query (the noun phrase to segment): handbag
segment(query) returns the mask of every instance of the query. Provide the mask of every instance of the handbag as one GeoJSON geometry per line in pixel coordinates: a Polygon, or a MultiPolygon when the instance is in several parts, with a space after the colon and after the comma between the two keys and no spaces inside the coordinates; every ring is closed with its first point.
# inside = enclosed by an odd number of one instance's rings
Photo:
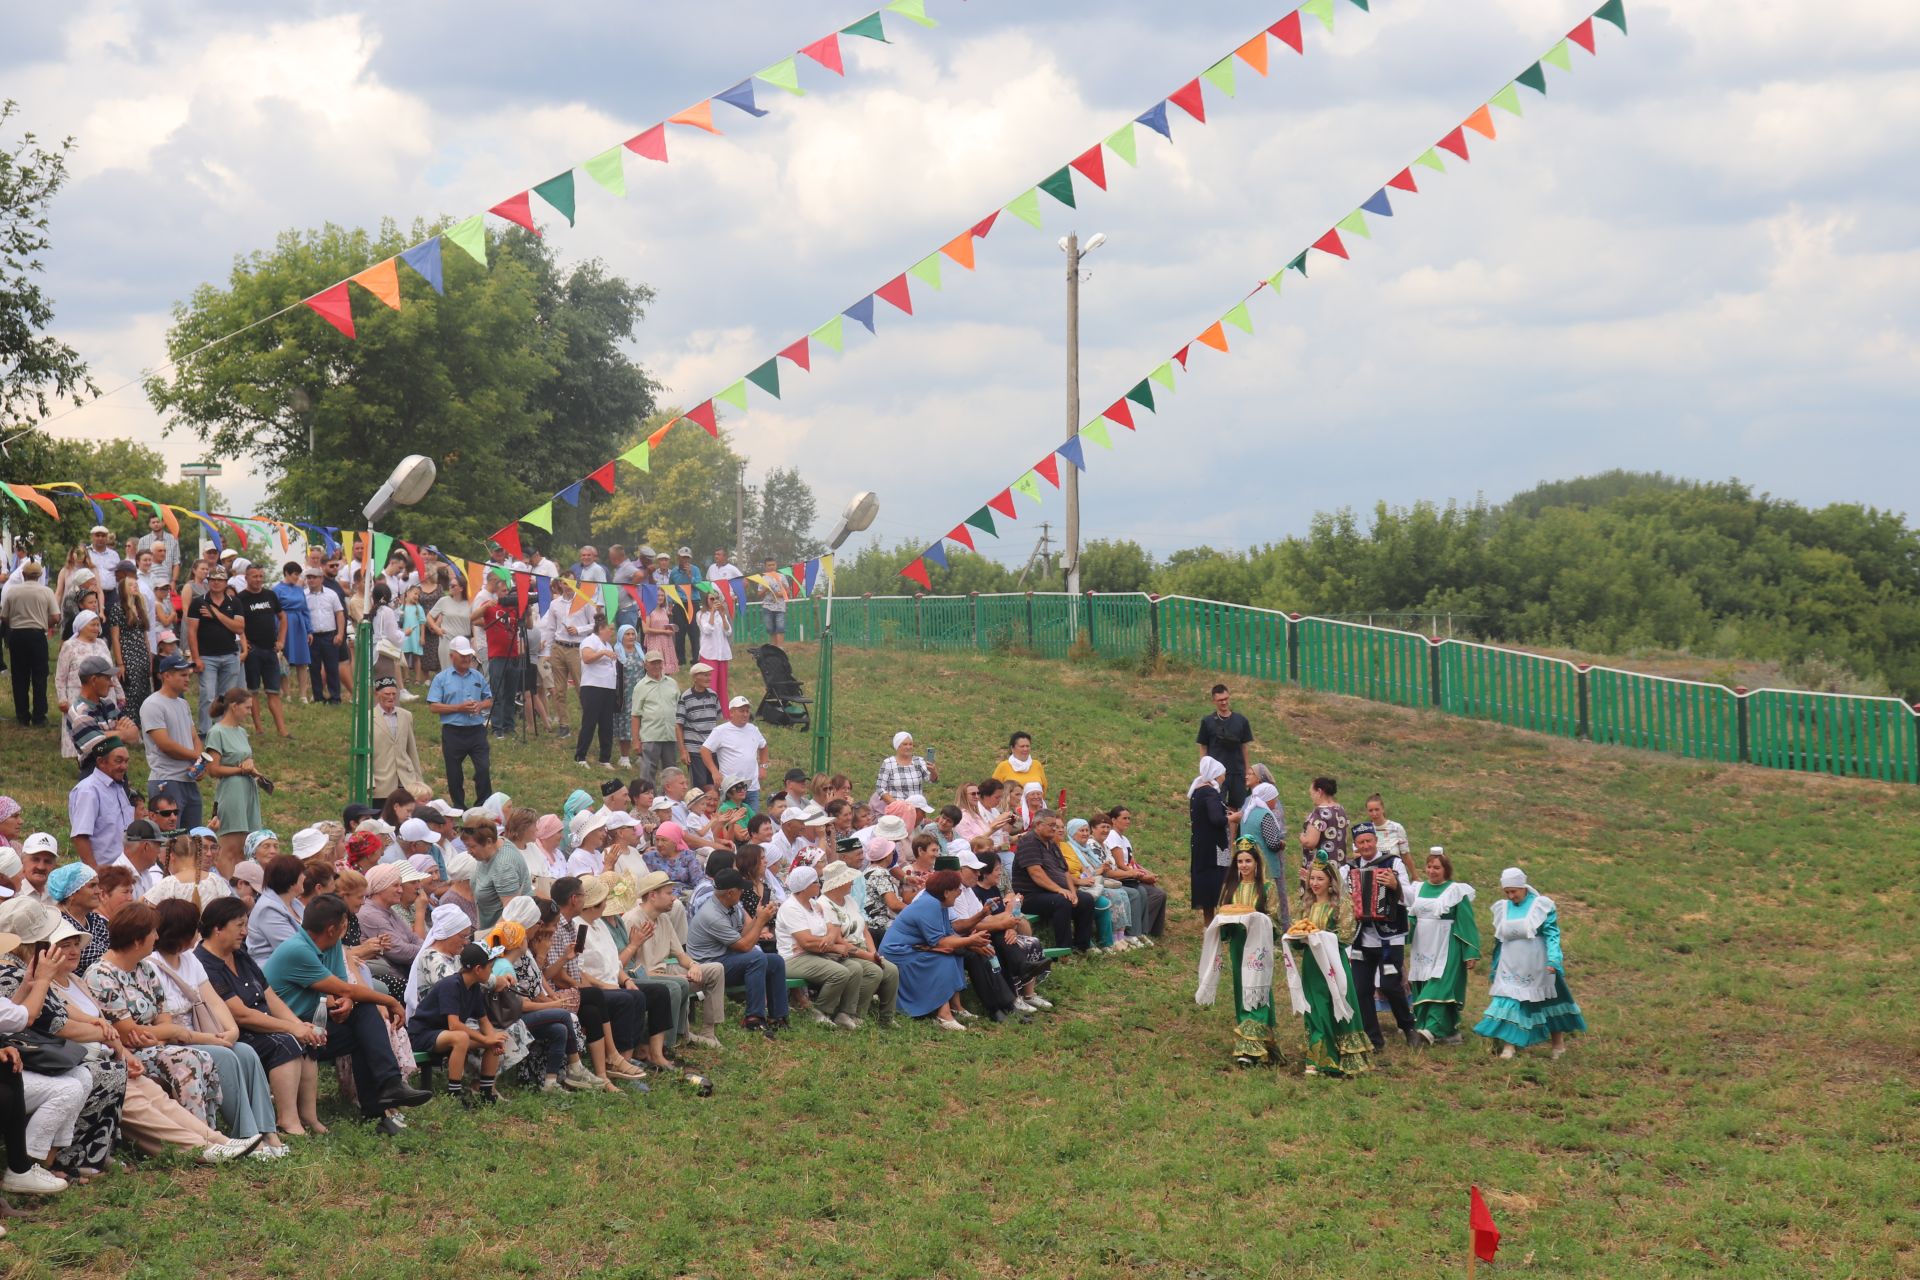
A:
{"type": "Polygon", "coordinates": [[[6,1036],[4,1045],[19,1050],[24,1070],[40,1075],[56,1076],[84,1065],[87,1058],[87,1046],[37,1029],[29,1028],[6,1036]]]}
{"type": "Polygon", "coordinates": [[[519,993],[510,986],[499,990],[489,988],[484,992],[483,999],[490,1021],[496,1029],[502,1029],[521,1020],[524,1010],[524,1001],[519,993]]]}

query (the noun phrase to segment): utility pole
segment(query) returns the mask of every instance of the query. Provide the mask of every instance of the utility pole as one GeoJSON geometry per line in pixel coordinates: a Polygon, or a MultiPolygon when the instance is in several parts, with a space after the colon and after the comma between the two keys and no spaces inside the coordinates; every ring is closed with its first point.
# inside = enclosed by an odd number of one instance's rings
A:
{"type": "MultiPolygon", "coordinates": [[[[1069,439],[1076,433],[1080,421],[1079,356],[1079,297],[1081,252],[1077,232],[1070,232],[1065,242],[1067,294],[1066,312],[1066,434],[1069,439]]],[[[1080,525],[1078,468],[1068,464],[1064,478],[1065,510],[1065,551],[1063,561],[1066,572],[1066,587],[1069,595],[1077,596],[1079,591],[1079,533],[1080,525]]]]}
{"type": "Polygon", "coordinates": [[[1051,556],[1050,523],[1043,522],[1036,546],[1022,570],[1017,584],[1023,587],[1028,575],[1037,560],[1040,565],[1042,578],[1051,571],[1051,556]]]}
{"type": "Polygon", "coordinates": [[[744,474],[746,463],[743,459],[739,461],[736,474],[735,513],[735,535],[733,553],[736,562],[744,553],[745,486],[744,481],[744,474]]]}

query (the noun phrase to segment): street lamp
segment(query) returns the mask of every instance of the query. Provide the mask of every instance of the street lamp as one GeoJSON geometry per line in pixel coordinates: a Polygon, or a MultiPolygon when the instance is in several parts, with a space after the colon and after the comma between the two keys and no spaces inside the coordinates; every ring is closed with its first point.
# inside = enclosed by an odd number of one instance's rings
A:
{"type": "Polygon", "coordinates": [[[387,479],[362,508],[367,522],[367,569],[362,575],[362,617],[355,629],[353,724],[350,752],[350,800],[356,804],[367,804],[371,783],[372,693],[373,647],[371,628],[371,588],[374,572],[371,552],[375,525],[399,507],[416,505],[433,486],[438,472],[432,459],[421,455],[408,455],[397,464],[387,479]]]}
{"type": "MultiPolygon", "coordinates": [[[[1075,231],[1057,241],[1066,258],[1067,302],[1066,318],[1067,328],[1067,438],[1072,439],[1080,426],[1079,361],[1079,293],[1082,259],[1105,244],[1107,240],[1105,233],[1095,233],[1082,247],[1075,231]]],[[[1065,551],[1063,558],[1068,595],[1078,597],[1080,584],[1079,547],[1080,523],[1079,496],[1079,467],[1068,466],[1065,478],[1065,551]]],[[[1077,617],[1077,610],[1069,616],[1077,617]]]]}
{"type": "MultiPolygon", "coordinates": [[[[813,773],[829,772],[831,757],[832,683],[832,635],[833,577],[829,574],[827,596],[820,638],[820,658],[813,714],[813,773]]],[[[850,500],[829,539],[828,553],[836,552],[853,534],[867,530],[876,518],[879,507],[877,498],[871,491],[861,491],[850,500]]]]}

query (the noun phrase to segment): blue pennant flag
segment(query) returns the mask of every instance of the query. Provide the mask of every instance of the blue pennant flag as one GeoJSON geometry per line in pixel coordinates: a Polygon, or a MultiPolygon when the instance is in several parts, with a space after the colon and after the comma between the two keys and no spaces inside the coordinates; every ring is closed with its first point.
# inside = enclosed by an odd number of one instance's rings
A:
{"type": "Polygon", "coordinates": [[[727,588],[734,598],[735,608],[743,608],[748,604],[745,579],[725,579],[727,588]]]}
{"type": "Polygon", "coordinates": [[[105,525],[104,513],[98,503],[89,496],[85,495],[77,495],[84,497],[92,509],[96,525],[105,525]]]}
{"type": "Polygon", "coordinates": [[[1367,212],[1382,216],[1394,216],[1386,191],[1382,187],[1360,207],[1367,212]]]}
{"type": "Polygon", "coordinates": [[[1152,108],[1136,118],[1136,122],[1148,126],[1171,142],[1171,136],[1168,118],[1166,101],[1162,100],[1152,108]]]}
{"type": "Polygon", "coordinates": [[[937,541],[933,544],[929,545],[923,553],[923,559],[942,568],[948,568],[948,558],[942,541],[937,541]]]}
{"type": "Polygon", "coordinates": [[[769,112],[765,109],[757,108],[751,79],[742,82],[714,96],[718,100],[727,103],[757,118],[766,116],[769,112]]]}
{"type": "Polygon", "coordinates": [[[437,293],[444,294],[444,288],[440,240],[439,235],[400,253],[399,258],[424,278],[437,293]]]}
{"type": "Polygon", "coordinates": [[[855,320],[866,327],[870,334],[876,332],[873,319],[875,303],[874,298],[871,294],[844,310],[842,314],[855,320]]]}
{"type": "Polygon", "coordinates": [[[338,554],[339,548],[337,537],[339,531],[338,527],[321,526],[320,531],[326,555],[330,558],[338,554]]]}
{"type": "Polygon", "coordinates": [[[816,558],[805,562],[804,584],[805,592],[809,597],[813,594],[820,570],[820,561],[816,558]]]}
{"type": "Polygon", "coordinates": [[[1084,452],[1079,435],[1077,434],[1070,438],[1055,452],[1072,463],[1077,470],[1085,472],[1084,452]]]}
{"type": "Polygon", "coordinates": [[[577,481],[554,496],[570,505],[577,507],[580,494],[581,482],[577,481]]]}
{"type": "Polygon", "coordinates": [[[660,604],[660,591],[658,585],[651,583],[641,583],[640,588],[644,612],[651,613],[660,604]]]}
{"type": "Polygon", "coordinates": [[[543,615],[549,611],[552,603],[551,586],[549,577],[545,575],[533,575],[538,605],[538,612],[543,615]]]}

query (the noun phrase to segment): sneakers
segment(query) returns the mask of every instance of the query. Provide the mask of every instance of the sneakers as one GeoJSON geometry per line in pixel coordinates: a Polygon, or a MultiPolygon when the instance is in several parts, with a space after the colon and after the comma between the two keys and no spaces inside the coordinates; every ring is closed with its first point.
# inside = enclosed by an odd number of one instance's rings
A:
{"type": "Polygon", "coordinates": [[[68,1183],[36,1163],[24,1172],[18,1173],[8,1170],[0,1181],[0,1190],[11,1193],[34,1195],[54,1195],[68,1189],[68,1183]]]}
{"type": "Polygon", "coordinates": [[[263,1144],[250,1153],[250,1158],[257,1161],[273,1161],[292,1155],[292,1149],[284,1145],[271,1145],[263,1144]]]}
{"type": "Polygon", "coordinates": [[[591,767],[588,761],[583,758],[575,760],[575,762],[582,770],[590,769],[591,767]]]}
{"type": "Polygon", "coordinates": [[[1415,1033],[1425,1045],[1430,1046],[1436,1043],[1436,1039],[1431,1032],[1421,1027],[1415,1033]]]}
{"type": "Polygon", "coordinates": [[[1055,1007],[1053,1003],[1037,994],[1024,996],[1025,1002],[1031,1007],[1042,1010],[1050,1010],[1055,1007]]]}
{"type": "Polygon", "coordinates": [[[592,1091],[601,1088],[603,1081],[595,1075],[582,1062],[570,1062],[560,1078],[560,1083],[565,1087],[583,1091],[592,1091]]]}
{"type": "Polygon", "coordinates": [[[546,1076],[539,1085],[542,1093],[552,1094],[566,1091],[567,1087],[562,1084],[558,1076],[546,1076]]]}
{"type": "Polygon", "coordinates": [[[623,755],[619,759],[619,767],[623,770],[631,769],[631,760],[629,756],[623,755]]]}
{"type": "Polygon", "coordinates": [[[959,1032],[964,1032],[968,1030],[962,1023],[946,1018],[937,1019],[937,1025],[944,1030],[959,1032]]]}
{"type": "Polygon", "coordinates": [[[1017,1011],[1023,1013],[1031,1013],[1036,1011],[1036,1006],[1030,1003],[1024,998],[1017,996],[1012,1007],[1017,1011]]]}
{"type": "Polygon", "coordinates": [[[845,1013],[841,1013],[832,1018],[832,1025],[847,1030],[857,1030],[861,1025],[860,1021],[845,1013]]]}
{"type": "Polygon", "coordinates": [[[834,1020],[818,1010],[810,1010],[813,1020],[817,1023],[822,1025],[831,1026],[835,1025],[834,1020]]]}
{"type": "Polygon", "coordinates": [[[721,1041],[713,1035],[698,1033],[690,1033],[684,1038],[688,1044],[716,1050],[724,1048],[721,1041]]]}
{"type": "Polygon", "coordinates": [[[234,1139],[221,1143],[208,1145],[200,1150],[197,1157],[201,1163],[212,1165],[228,1162],[250,1154],[264,1142],[265,1134],[260,1134],[248,1139],[234,1139]]]}

